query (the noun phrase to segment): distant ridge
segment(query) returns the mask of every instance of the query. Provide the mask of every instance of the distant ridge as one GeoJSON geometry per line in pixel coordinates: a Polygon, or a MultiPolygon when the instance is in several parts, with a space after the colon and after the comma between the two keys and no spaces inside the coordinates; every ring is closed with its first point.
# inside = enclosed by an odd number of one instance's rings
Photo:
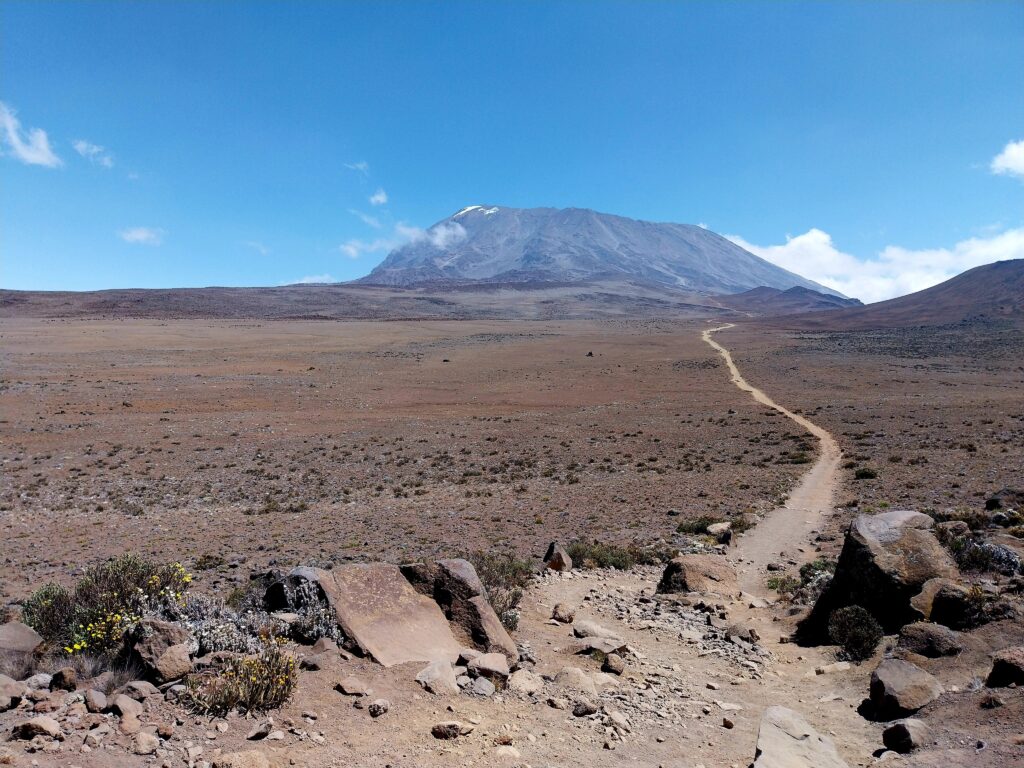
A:
{"type": "Polygon", "coordinates": [[[488,205],[470,205],[433,225],[416,239],[395,249],[361,282],[380,285],[409,286],[441,282],[478,281],[499,282],[568,283],[592,280],[629,280],[666,285],[685,290],[718,294],[737,293],[761,286],[784,290],[797,286],[832,295],[834,291],[761,259],[716,233],[695,225],[641,221],[580,208],[540,208],[522,209],[488,205]]]}
{"type": "Polygon", "coordinates": [[[840,308],[864,306],[861,301],[824,293],[800,286],[782,290],[762,286],[739,294],[717,297],[718,304],[737,310],[771,316],[830,310],[840,308]]]}
{"type": "Polygon", "coordinates": [[[841,309],[825,313],[806,314],[780,320],[777,324],[792,328],[835,330],[862,330],[884,328],[942,325],[973,321],[1007,321],[1024,325],[1024,259],[1014,259],[975,267],[936,286],[897,298],[860,307],[841,309]]]}

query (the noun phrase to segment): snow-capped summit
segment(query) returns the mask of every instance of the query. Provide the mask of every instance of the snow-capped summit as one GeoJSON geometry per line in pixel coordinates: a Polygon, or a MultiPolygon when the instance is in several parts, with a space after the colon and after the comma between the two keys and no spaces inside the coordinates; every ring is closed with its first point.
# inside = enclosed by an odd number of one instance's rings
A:
{"type": "Polygon", "coordinates": [[[694,225],[648,222],[576,208],[561,209],[547,208],[521,209],[481,204],[467,206],[429,228],[424,235],[397,248],[362,281],[376,284],[405,285],[441,281],[535,282],[571,282],[613,278],[645,281],[712,293],[736,293],[763,286],[785,290],[796,285],[827,293],[835,292],[763,260],[710,230],[694,225]]]}

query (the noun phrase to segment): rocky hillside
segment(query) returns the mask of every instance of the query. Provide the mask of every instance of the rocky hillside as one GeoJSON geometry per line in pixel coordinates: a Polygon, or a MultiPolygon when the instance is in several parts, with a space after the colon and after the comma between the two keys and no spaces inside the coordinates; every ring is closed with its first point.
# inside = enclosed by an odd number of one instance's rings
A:
{"type": "Polygon", "coordinates": [[[496,206],[470,205],[428,228],[421,236],[395,250],[363,280],[368,283],[405,286],[438,281],[565,282],[609,278],[639,280],[691,290],[723,294],[736,293],[763,286],[784,290],[797,286],[828,293],[833,291],[763,260],[717,234],[699,226],[641,221],[579,208],[543,208],[521,209],[496,206]]]}

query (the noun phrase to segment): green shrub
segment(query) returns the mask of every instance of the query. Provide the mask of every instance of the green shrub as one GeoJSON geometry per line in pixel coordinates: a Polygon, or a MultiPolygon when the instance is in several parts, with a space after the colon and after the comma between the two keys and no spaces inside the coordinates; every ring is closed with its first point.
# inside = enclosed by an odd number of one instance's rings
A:
{"type": "Polygon", "coordinates": [[[524,594],[524,590],[534,569],[530,561],[517,558],[508,553],[494,553],[478,551],[466,557],[473,565],[487,592],[488,600],[505,627],[511,631],[518,627],[519,617],[518,607],[524,594]]]}
{"type": "Polygon", "coordinates": [[[664,546],[643,546],[636,543],[631,543],[624,546],[596,541],[590,542],[576,541],[566,546],[566,551],[573,560],[574,566],[582,569],[595,568],[612,568],[625,571],[636,565],[654,565],[666,562],[677,554],[677,550],[664,546]]]}
{"type": "Polygon", "coordinates": [[[175,610],[182,600],[192,579],[180,563],[156,564],[132,554],[126,554],[87,569],[71,591],[51,582],[29,596],[23,607],[24,621],[44,638],[49,650],[71,654],[87,653],[91,655],[108,656],[118,652],[124,633],[146,615],[175,610]]]}
{"type": "Polygon", "coordinates": [[[705,534],[707,526],[726,521],[723,517],[708,515],[702,515],[695,518],[683,521],[676,528],[677,533],[693,535],[705,534]]]}
{"type": "Polygon", "coordinates": [[[843,648],[846,655],[851,659],[859,661],[871,658],[883,636],[882,628],[872,615],[861,606],[853,605],[835,610],[829,618],[828,629],[831,639],[843,648]]]}
{"type": "Polygon", "coordinates": [[[875,479],[878,475],[876,470],[868,467],[862,467],[855,470],[854,479],[858,480],[875,479]]]}
{"type": "Polygon", "coordinates": [[[268,644],[258,655],[232,658],[218,669],[188,677],[182,703],[195,712],[203,715],[223,717],[235,709],[241,712],[263,712],[281,707],[290,699],[297,685],[297,670],[295,658],[282,650],[275,644],[268,644]]]}
{"type": "Polygon", "coordinates": [[[777,575],[769,577],[766,581],[766,586],[770,589],[782,595],[790,595],[796,591],[801,585],[801,581],[790,575],[777,575]]]}

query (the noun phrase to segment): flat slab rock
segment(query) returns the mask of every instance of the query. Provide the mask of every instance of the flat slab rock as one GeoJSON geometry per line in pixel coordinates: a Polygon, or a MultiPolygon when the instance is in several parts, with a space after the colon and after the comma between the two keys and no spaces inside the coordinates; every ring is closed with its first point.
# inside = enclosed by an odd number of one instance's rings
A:
{"type": "Polygon", "coordinates": [[[816,732],[799,713],[781,706],[771,706],[765,710],[760,724],[753,768],[850,768],[840,757],[832,741],[816,732]]]}
{"type": "Polygon", "coordinates": [[[346,565],[329,571],[309,568],[296,569],[292,574],[318,581],[335,612],[338,623],[345,635],[356,643],[362,651],[384,666],[392,666],[409,662],[456,661],[461,648],[440,608],[433,600],[414,589],[396,565],[384,563],[346,565]]]}

